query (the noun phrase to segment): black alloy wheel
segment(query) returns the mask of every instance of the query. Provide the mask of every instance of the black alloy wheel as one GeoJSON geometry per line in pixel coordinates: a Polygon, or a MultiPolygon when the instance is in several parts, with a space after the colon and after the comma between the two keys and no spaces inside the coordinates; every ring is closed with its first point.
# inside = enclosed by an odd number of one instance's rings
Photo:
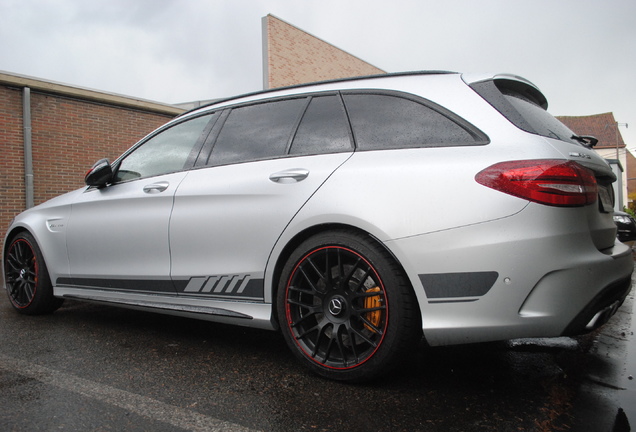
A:
{"type": "Polygon", "coordinates": [[[9,298],[13,307],[21,313],[34,315],[52,312],[60,307],[63,300],[54,297],[50,279],[40,249],[32,236],[28,233],[24,232],[12,239],[6,254],[4,263],[5,281],[9,298]]]}
{"type": "Polygon", "coordinates": [[[390,369],[404,350],[412,346],[420,329],[415,299],[411,288],[398,266],[385,250],[365,236],[353,231],[340,231],[312,237],[297,249],[286,266],[279,290],[278,310],[284,335],[292,350],[313,370],[323,376],[337,380],[359,381],[366,380],[390,369]]]}

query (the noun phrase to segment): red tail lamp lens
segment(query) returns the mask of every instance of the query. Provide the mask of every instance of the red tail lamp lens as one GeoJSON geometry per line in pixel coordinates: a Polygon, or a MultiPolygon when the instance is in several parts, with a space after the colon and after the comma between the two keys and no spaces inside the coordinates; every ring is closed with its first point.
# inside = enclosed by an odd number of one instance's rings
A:
{"type": "Polygon", "coordinates": [[[592,171],[575,162],[562,160],[523,160],[503,162],[493,165],[478,173],[475,178],[478,183],[496,190],[527,200],[551,206],[568,207],[584,206],[596,202],[598,194],[598,188],[595,177],[592,171]]]}

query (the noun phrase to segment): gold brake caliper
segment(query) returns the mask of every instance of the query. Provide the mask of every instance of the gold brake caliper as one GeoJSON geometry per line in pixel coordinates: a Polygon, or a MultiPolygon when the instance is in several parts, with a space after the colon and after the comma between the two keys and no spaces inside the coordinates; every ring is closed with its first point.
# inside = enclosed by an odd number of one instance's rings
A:
{"type": "MultiPolygon", "coordinates": [[[[382,310],[375,310],[366,313],[365,317],[373,326],[377,328],[380,324],[382,314],[382,310]]],[[[364,302],[364,308],[366,309],[379,308],[381,305],[381,295],[371,296],[365,297],[364,302]]],[[[366,289],[366,293],[377,292],[381,291],[379,287],[366,289]]],[[[377,333],[375,329],[365,323],[365,328],[372,332],[377,333]]]]}

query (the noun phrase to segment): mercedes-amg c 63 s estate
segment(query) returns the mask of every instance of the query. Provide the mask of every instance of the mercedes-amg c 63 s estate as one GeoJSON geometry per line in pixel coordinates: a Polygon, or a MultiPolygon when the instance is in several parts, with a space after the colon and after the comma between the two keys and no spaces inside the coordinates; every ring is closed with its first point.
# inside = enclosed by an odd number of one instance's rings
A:
{"type": "Polygon", "coordinates": [[[608,164],[594,152],[595,138],[577,136],[547,112],[547,99],[533,83],[514,75],[472,75],[444,72],[415,72],[333,81],[249,94],[217,102],[186,113],[150,134],[112,163],[102,159],[86,174],[86,187],[48,201],[17,216],[8,229],[3,250],[5,285],[13,307],[24,314],[51,313],[70,298],[280,331],[294,354],[315,373],[337,380],[361,381],[394,367],[422,337],[432,346],[532,337],[572,335],[594,329],[608,320],[628,294],[633,264],[630,248],[616,240],[612,184],[616,179],[608,164]]]}

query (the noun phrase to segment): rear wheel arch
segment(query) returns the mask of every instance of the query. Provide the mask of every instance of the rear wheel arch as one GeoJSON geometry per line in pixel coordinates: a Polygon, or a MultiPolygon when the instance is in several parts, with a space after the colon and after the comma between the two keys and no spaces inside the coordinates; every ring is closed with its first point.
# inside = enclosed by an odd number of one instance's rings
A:
{"type": "MultiPolygon", "coordinates": [[[[365,231],[347,225],[326,225],[307,230],[290,241],[278,258],[273,284],[273,316],[295,354],[299,356],[303,362],[320,375],[333,379],[349,381],[364,381],[393,368],[400,360],[422,338],[421,317],[418,303],[411,284],[401,264],[381,242],[365,231]],[[349,291],[349,283],[356,282],[353,271],[359,264],[348,264],[343,254],[343,262],[338,258],[340,275],[349,274],[344,279],[334,274],[340,281],[327,291],[320,290],[310,294],[319,304],[330,299],[332,294],[346,304],[344,309],[353,312],[342,317],[330,316],[336,320],[344,318],[332,328],[358,328],[357,332],[365,341],[365,328],[372,331],[368,336],[372,339],[377,335],[377,340],[359,345],[361,351],[357,353],[358,345],[352,348],[355,359],[343,358],[333,363],[331,358],[317,361],[315,355],[321,337],[305,346],[298,338],[295,344],[289,325],[297,329],[296,324],[290,324],[290,319],[299,324],[306,319],[292,318],[298,300],[292,292],[298,292],[297,288],[289,289],[288,283],[296,284],[300,265],[304,267],[310,254],[312,260],[324,251],[337,249],[368,269],[353,291],[349,291]],[[364,306],[359,302],[361,297],[372,297],[371,292],[377,292],[378,304],[374,306],[364,300],[364,306]],[[370,313],[358,308],[374,308],[382,305],[383,312],[372,320],[370,313]],[[374,279],[376,288],[368,289],[359,284],[368,277],[374,279]],[[316,348],[311,355],[307,352],[309,344],[316,348]],[[384,335],[389,335],[385,341],[384,335]]],[[[300,334],[302,330],[295,337],[304,339],[300,334]]],[[[326,335],[330,330],[325,326],[326,335]]]]}
{"type": "Polygon", "coordinates": [[[282,272],[285,265],[294,251],[305,241],[313,236],[326,232],[337,231],[347,231],[356,232],[362,235],[367,235],[377,244],[387,250],[391,255],[397,264],[404,270],[399,262],[391,252],[374,236],[366,231],[351,225],[335,223],[312,226],[298,233],[287,243],[278,256],[273,272],[271,280],[272,298],[274,305],[272,309],[272,319],[277,329],[279,322],[275,305],[275,301],[282,272]]]}

